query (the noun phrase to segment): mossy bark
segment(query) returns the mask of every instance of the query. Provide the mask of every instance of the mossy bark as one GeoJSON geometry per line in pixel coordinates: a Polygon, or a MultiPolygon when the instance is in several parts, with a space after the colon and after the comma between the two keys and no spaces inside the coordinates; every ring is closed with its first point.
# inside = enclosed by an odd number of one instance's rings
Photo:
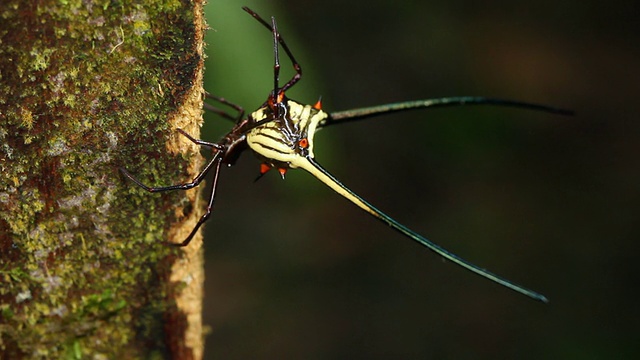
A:
{"type": "Polygon", "coordinates": [[[197,138],[201,121],[204,23],[201,0],[115,1],[48,0],[38,1],[9,0],[0,2],[0,359],[32,358],[106,358],[110,359],[159,358],[199,359],[202,355],[201,307],[203,274],[199,236],[184,250],[166,246],[167,242],[180,242],[192,228],[200,213],[197,190],[149,195],[119,174],[118,167],[124,167],[149,184],[166,185],[191,180],[202,162],[197,147],[175,131],[180,127],[197,138]]]}

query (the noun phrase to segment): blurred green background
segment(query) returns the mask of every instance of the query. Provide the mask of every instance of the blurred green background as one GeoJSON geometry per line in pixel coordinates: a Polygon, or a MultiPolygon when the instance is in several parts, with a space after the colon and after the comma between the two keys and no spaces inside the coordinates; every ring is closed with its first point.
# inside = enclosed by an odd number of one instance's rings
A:
{"type": "MultiPolygon", "coordinates": [[[[327,112],[398,101],[458,95],[484,95],[554,105],[577,110],[577,116],[569,118],[523,110],[485,107],[435,109],[382,117],[326,129],[316,135],[316,159],[349,187],[403,223],[466,259],[548,296],[552,303],[542,305],[451,265],[372,218],[302,171],[291,171],[283,182],[275,171],[254,184],[259,164],[249,152],[222,176],[213,216],[206,226],[206,291],[204,321],[210,327],[205,357],[221,359],[427,359],[620,359],[640,356],[638,291],[640,272],[634,262],[638,252],[640,196],[639,152],[640,26],[633,2],[473,1],[299,1],[211,0],[207,7],[209,26],[206,89],[241,105],[249,112],[261,105],[272,87],[272,42],[270,33],[240,9],[246,4],[266,18],[275,15],[281,32],[304,69],[303,80],[287,94],[300,102],[313,103],[321,95],[327,112]]],[[[202,138],[213,142],[231,128],[230,122],[207,115],[202,138]]],[[[283,80],[293,73],[287,59],[282,57],[283,80]]]]}

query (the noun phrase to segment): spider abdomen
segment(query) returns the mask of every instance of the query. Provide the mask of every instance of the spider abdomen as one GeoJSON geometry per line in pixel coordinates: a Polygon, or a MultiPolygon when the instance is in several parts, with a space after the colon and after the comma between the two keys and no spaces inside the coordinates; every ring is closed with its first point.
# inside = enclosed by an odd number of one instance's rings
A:
{"type": "Polygon", "coordinates": [[[264,162],[277,167],[295,168],[296,158],[309,156],[313,158],[313,137],[319,123],[328,117],[327,113],[310,105],[305,105],[286,98],[282,113],[276,118],[272,109],[268,106],[263,107],[250,114],[254,122],[265,122],[247,133],[246,139],[249,146],[264,162]]]}

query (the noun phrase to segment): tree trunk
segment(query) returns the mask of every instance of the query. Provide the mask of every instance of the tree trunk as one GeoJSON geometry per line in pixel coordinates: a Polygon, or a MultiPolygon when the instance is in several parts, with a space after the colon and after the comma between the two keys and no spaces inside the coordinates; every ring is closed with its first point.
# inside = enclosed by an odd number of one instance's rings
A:
{"type": "Polygon", "coordinates": [[[0,2],[0,359],[32,358],[102,358],[111,359],[156,358],[200,359],[202,355],[201,309],[203,272],[200,236],[184,249],[167,246],[167,242],[180,242],[191,231],[201,212],[196,191],[149,194],[119,174],[118,167],[124,167],[147,184],[166,185],[192,180],[202,162],[197,147],[175,131],[178,127],[198,138],[202,104],[203,38],[204,20],[201,0],[116,2],[112,1],[49,0],[33,1],[7,0],[0,2]]]}

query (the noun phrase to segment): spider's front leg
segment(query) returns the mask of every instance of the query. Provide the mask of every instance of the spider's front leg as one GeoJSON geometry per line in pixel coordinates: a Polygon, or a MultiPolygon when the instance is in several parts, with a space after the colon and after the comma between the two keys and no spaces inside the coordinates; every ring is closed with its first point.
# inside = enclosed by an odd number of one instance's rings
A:
{"type": "Polygon", "coordinates": [[[214,153],[212,158],[198,175],[191,182],[163,187],[150,187],[144,184],[125,169],[121,167],[120,170],[124,175],[145,190],[153,193],[174,190],[187,190],[198,186],[204,179],[210,170],[214,168],[213,180],[209,200],[205,214],[203,214],[193,229],[183,242],[177,244],[171,243],[169,245],[181,247],[188,245],[204,222],[208,219],[212,212],[217,183],[220,169],[224,158],[225,148],[222,144],[208,142],[196,139],[191,136],[181,129],[177,130],[195,144],[207,147],[212,148],[214,153]]]}
{"type": "Polygon", "coordinates": [[[149,187],[136,178],[129,172],[125,168],[121,167],[119,168],[122,173],[140,187],[152,193],[176,190],[187,190],[197,186],[203,180],[213,164],[218,158],[221,158],[221,152],[225,149],[222,145],[215,143],[208,142],[196,139],[191,136],[181,129],[178,129],[179,132],[197,145],[205,146],[214,149],[214,156],[200,173],[196,176],[192,182],[162,187],[149,187]]]}

